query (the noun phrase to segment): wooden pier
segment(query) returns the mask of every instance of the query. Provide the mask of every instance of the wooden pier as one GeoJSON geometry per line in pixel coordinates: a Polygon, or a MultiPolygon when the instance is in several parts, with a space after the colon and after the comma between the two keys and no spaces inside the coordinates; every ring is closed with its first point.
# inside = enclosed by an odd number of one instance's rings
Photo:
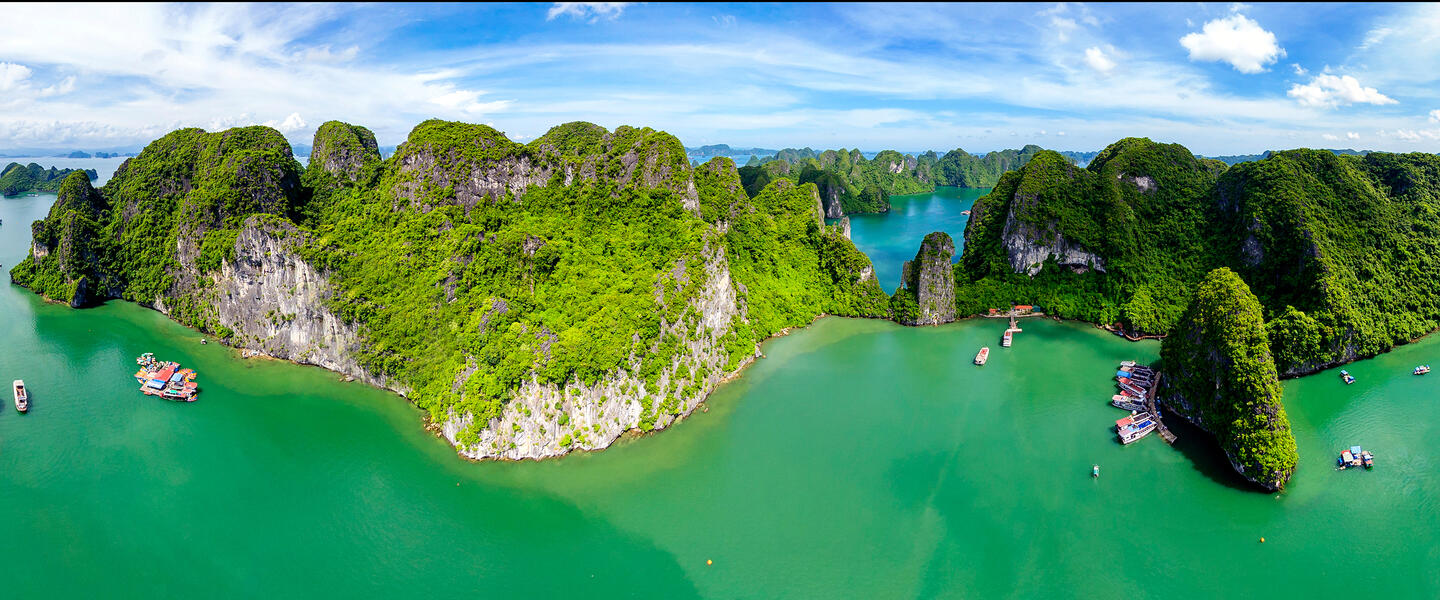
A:
{"type": "Polygon", "coordinates": [[[1145,403],[1148,413],[1152,415],[1155,420],[1157,426],[1157,430],[1161,436],[1167,443],[1172,444],[1176,441],[1176,435],[1166,427],[1163,422],[1156,398],[1156,394],[1162,373],[1155,371],[1153,379],[1150,386],[1147,391],[1146,396],[1145,403]]]}

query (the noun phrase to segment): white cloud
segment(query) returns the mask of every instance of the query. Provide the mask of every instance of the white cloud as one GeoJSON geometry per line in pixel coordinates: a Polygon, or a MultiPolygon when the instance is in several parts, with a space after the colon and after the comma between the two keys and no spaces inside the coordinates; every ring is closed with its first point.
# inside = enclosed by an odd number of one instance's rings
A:
{"type": "Polygon", "coordinates": [[[1440,123],[1440,109],[1436,109],[1429,112],[1429,121],[1433,123],[1440,123]]]}
{"type": "Polygon", "coordinates": [[[561,16],[569,16],[579,20],[587,20],[591,23],[595,23],[602,18],[609,20],[613,20],[619,17],[631,2],[555,2],[547,12],[547,20],[553,20],[561,16]]]}
{"type": "Polygon", "coordinates": [[[1361,135],[1357,132],[1346,132],[1346,138],[1350,140],[1359,140],[1361,135]]]}
{"type": "Polygon", "coordinates": [[[306,124],[297,111],[287,116],[283,121],[278,123],[273,120],[264,122],[263,124],[276,129],[283,133],[293,133],[304,129],[306,124]]]}
{"type": "Polygon", "coordinates": [[[1300,76],[1305,76],[1309,71],[1297,63],[1292,63],[1292,67],[1295,75],[1300,76]]]}
{"type": "Polygon", "coordinates": [[[1086,65],[1098,72],[1102,74],[1109,74],[1116,67],[1116,63],[1110,58],[1098,47],[1086,48],[1084,60],[1086,65]]]}
{"type": "Polygon", "coordinates": [[[1189,58],[1193,61],[1221,61],[1229,63],[1239,72],[1250,74],[1262,72],[1265,66],[1273,63],[1287,54],[1278,44],[1275,35],[1244,15],[1236,13],[1227,17],[1206,22],[1201,32],[1191,32],[1180,39],[1180,43],[1189,51],[1189,58]]]}
{"type": "Polygon", "coordinates": [[[1302,106],[1319,106],[1332,107],[1359,103],[1381,105],[1398,103],[1397,101],[1381,93],[1375,88],[1362,86],[1355,77],[1347,75],[1339,76],[1327,74],[1316,75],[1309,84],[1294,84],[1286,95],[1295,98],[1302,106]]]}
{"type": "Polygon", "coordinates": [[[1335,141],[1339,140],[1339,137],[1335,135],[1326,133],[1327,134],[1322,134],[1322,138],[1328,141],[1335,141]]]}
{"type": "Polygon", "coordinates": [[[12,91],[25,86],[32,73],[31,69],[25,65],[6,62],[0,62],[0,91],[12,91]]]}

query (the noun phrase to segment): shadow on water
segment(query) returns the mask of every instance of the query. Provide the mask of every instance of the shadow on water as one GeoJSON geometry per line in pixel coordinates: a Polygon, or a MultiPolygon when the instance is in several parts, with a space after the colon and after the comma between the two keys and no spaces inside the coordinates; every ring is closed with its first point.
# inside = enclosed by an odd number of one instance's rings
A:
{"type": "Polygon", "coordinates": [[[1213,435],[1203,430],[1171,411],[1162,407],[1161,412],[1165,425],[1178,437],[1172,447],[1188,459],[1195,470],[1215,482],[1240,491],[1253,492],[1263,492],[1263,489],[1245,479],[1233,469],[1213,435]]]}

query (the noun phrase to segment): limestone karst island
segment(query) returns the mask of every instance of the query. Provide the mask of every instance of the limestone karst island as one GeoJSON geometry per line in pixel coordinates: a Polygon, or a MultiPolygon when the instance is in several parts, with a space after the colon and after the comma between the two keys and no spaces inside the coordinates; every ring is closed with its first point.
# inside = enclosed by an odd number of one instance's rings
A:
{"type": "Polygon", "coordinates": [[[1427,376],[1440,350],[1440,4],[683,4],[581,3],[478,5],[14,5],[0,54],[0,379],[12,382],[0,416],[0,554],[9,560],[3,598],[555,598],[1440,598],[1440,380],[1427,376]]]}

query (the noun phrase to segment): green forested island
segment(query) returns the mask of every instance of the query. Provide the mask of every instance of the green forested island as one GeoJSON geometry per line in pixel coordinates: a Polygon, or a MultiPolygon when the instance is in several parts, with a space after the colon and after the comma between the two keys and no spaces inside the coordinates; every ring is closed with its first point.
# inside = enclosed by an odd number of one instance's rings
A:
{"type": "Polygon", "coordinates": [[[1237,472],[1268,490],[1279,490],[1292,475],[1298,460],[1294,438],[1281,400],[1282,390],[1270,349],[1259,302],[1236,273],[1223,266],[1211,272],[1200,282],[1180,322],[1161,347],[1166,376],[1161,379],[1159,394],[1166,407],[1213,433],[1237,472]]]}
{"type": "MultiPolygon", "coordinates": [[[[0,173],[0,196],[13,196],[34,191],[46,191],[53,192],[58,190],[62,181],[73,172],[80,171],[76,169],[58,169],[53,166],[47,169],[36,163],[31,163],[27,165],[11,162],[0,173]]],[[[83,171],[92,179],[98,178],[98,173],[93,169],[83,171]]]]}
{"type": "Polygon", "coordinates": [[[416,127],[394,157],[382,161],[368,129],[331,121],[317,131],[310,167],[301,169],[284,137],[267,127],[176,131],[152,143],[97,190],[82,172],[67,177],[48,218],[35,222],[32,255],[11,271],[13,281],[75,307],[117,297],[145,304],[235,345],[337,370],[405,394],[468,456],[526,458],[606,446],[624,431],[662,428],[693,409],[717,383],[754,358],[759,340],[824,314],[887,316],[889,299],[876,282],[868,258],[838,231],[825,227],[816,186],[776,180],[750,197],[730,159],[718,158],[692,169],[678,140],[660,131],[622,127],[612,132],[588,123],[566,123],[524,146],[483,125],[428,121],[416,127]]]}

